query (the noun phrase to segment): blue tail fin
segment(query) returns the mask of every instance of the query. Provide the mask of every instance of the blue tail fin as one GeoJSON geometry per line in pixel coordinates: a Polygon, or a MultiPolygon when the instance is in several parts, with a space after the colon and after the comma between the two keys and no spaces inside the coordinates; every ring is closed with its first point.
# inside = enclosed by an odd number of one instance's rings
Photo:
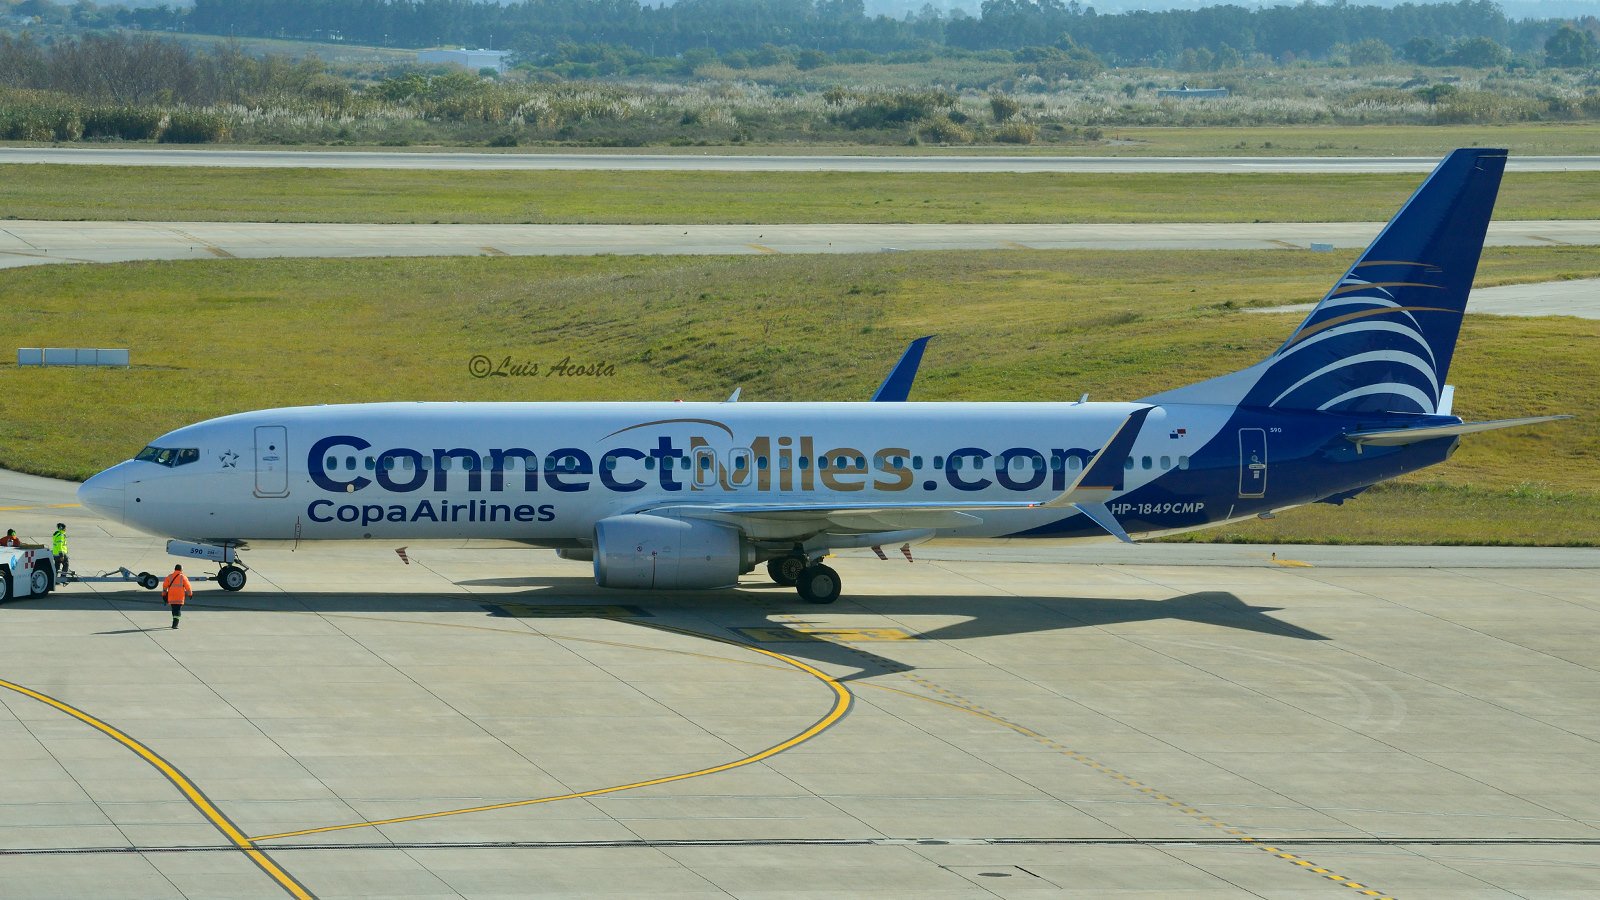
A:
{"type": "Polygon", "coordinates": [[[1243,372],[1147,398],[1151,402],[1232,403],[1249,406],[1353,412],[1436,413],[1440,400],[1507,157],[1504,149],[1458,149],[1445,158],[1360,257],[1286,341],[1267,360],[1243,372]]]}

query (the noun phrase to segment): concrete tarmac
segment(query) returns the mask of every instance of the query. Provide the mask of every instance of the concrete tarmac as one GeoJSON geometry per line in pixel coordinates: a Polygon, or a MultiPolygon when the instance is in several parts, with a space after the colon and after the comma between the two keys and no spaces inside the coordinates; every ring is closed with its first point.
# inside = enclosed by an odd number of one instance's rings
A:
{"type": "MultiPolygon", "coordinates": [[[[916,563],[854,555],[838,559],[847,597],[815,607],[753,575],[731,592],[637,593],[595,589],[586,567],[543,552],[410,546],[408,566],[386,545],[307,546],[250,553],[250,584],[236,595],[202,584],[176,632],[154,595],[126,585],[69,584],[48,598],[0,604],[0,896],[13,897],[820,897],[1591,897],[1600,894],[1600,640],[1599,551],[1162,546],[1039,552],[1014,544],[918,548],[916,563]]],[[[160,543],[71,508],[71,485],[0,473],[3,523],[37,539],[67,521],[75,569],[171,569],[160,543]]]]}
{"type": "MultiPolygon", "coordinates": [[[[1509,316],[1569,316],[1585,318],[1600,318],[1600,279],[1577,279],[1571,280],[1477,288],[1471,291],[1468,309],[1470,313],[1509,316]]],[[[1246,311],[1257,313],[1308,313],[1316,304],[1306,303],[1280,306],[1251,308],[1246,311]]]]}
{"type": "MultiPolygon", "coordinates": [[[[0,223],[0,268],[66,262],[118,262],[135,260],[300,257],[396,257],[466,255],[503,255],[860,253],[905,250],[1060,249],[1308,249],[1314,242],[1345,250],[1366,247],[1383,223],[1073,224],[910,225],[904,224],[605,225],[415,225],[247,223],[82,222],[16,220],[0,223]]],[[[1543,220],[1491,222],[1486,243],[1490,246],[1600,245],[1600,220],[1543,220]]]]}
{"type": "MultiPolygon", "coordinates": [[[[520,153],[332,151],[43,147],[0,148],[0,164],[36,163],[136,166],[256,168],[360,168],[418,170],[577,170],[632,171],[991,173],[1352,173],[1430,172],[1441,157],[1112,157],[1024,155],[986,156],[953,154],[872,156],[860,155],[742,155],[607,153],[520,153]]],[[[1510,156],[1507,169],[1514,172],[1600,171],[1600,156],[1510,156]]]]}

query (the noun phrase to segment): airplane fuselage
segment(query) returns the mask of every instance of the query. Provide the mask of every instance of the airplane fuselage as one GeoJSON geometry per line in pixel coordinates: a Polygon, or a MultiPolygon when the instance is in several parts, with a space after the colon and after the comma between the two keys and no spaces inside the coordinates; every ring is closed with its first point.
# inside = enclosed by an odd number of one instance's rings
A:
{"type": "MultiPolygon", "coordinates": [[[[500,540],[560,547],[588,544],[600,519],[675,503],[1001,503],[1044,502],[1066,489],[1139,403],[596,403],[390,403],[272,409],[214,419],[164,434],[145,453],[98,476],[85,500],[98,510],[153,534],[212,543],[311,540],[500,540]]],[[[1455,439],[1359,451],[1342,434],[1385,425],[1394,418],[1178,404],[1153,408],[1123,465],[1124,484],[1105,504],[1131,535],[1169,533],[1205,527],[1354,490],[1445,458],[1455,439]]],[[[1070,508],[1002,508],[964,514],[959,522],[932,529],[938,537],[1105,538],[1105,531],[1070,508]]],[[[753,540],[789,541],[806,537],[781,521],[745,527],[753,540]]]]}

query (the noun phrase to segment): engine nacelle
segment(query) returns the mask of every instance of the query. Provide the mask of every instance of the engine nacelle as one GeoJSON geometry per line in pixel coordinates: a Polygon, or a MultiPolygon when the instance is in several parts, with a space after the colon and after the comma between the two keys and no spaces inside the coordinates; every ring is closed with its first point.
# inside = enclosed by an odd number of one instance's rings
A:
{"type": "Polygon", "coordinates": [[[640,589],[701,589],[729,587],[735,583],[739,575],[755,567],[756,549],[733,527],[695,519],[676,519],[646,514],[626,514],[600,520],[595,526],[594,569],[596,582],[602,587],[640,589]]]}

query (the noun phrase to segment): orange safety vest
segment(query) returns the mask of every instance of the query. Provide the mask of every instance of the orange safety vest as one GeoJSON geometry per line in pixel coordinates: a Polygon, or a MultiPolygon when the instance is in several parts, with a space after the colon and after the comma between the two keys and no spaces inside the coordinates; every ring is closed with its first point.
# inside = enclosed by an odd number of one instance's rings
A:
{"type": "Polygon", "coordinates": [[[187,596],[191,591],[190,582],[182,572],[174,571],[167,576],[164,583],[163,590],[167,603],[171,605],[184,605],[187,596]]]}

